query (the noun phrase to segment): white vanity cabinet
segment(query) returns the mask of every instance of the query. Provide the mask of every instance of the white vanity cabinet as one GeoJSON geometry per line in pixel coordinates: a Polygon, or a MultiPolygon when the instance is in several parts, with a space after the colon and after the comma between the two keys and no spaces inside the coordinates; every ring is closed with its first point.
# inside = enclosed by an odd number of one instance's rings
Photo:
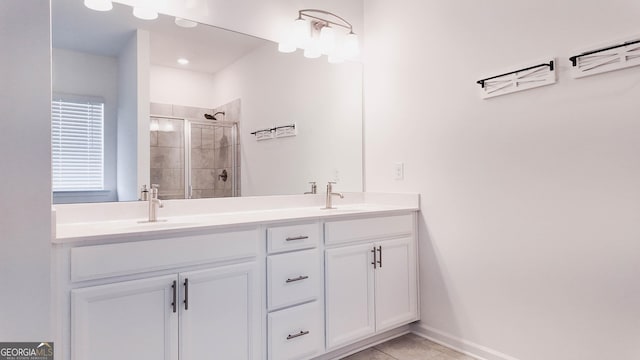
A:
{"type": "Polygon", "coordinates": [[[268,339],[267,350],[269,360],[302,360],[309,359],[324,352],[324,328],[322,266],[321,253],[318,249],[320,244],[321,230],[319,222],[273,226],[267,228],[267,308],[269,312],[267,318],[268,327],[267,332],[268,339]]]}
{"type": "Polygon", "coordinates": [[[70,277],[100,285],[78,286],[71,284],[70,295],[71,318],[70,331],[71,360],[147,359],[152,360],[194,360],[206,358],[221,359],[262,360],[262,336],[261,306],[263,298],[261,288],[258,254],[259,231],[252,230],[198,235],[138,242],[130,242],[70,248],[70,277]],[[148,277],[143,271],[160,268],[164,274],[148,277]],[[120,276],[137,278],[133,280],[122,281],[120,276]],[[171,272],[170,268],[179,268],[185,270],[171,272]],[[119,259],[112,262],[106,255],[119,259]],[[114,273],[119,275],[114,278],[108,276],[114,273]],[[138,261],[127,261],[137,257],[138,261]],[[215,251],[209,247],[215,244],[215,251]]]}
{"type": "Polygon", "coordinates": [[[123,358],[145,360],[174,360],[178,358],[178,314],[171,311],[171,305],[173,291],[172,286],[177,279],[176,275],[151,278],[72,290],[72,340],[72,359],[110,360],[123,358]]]}
{"type": "Polygon", "coordinates": [[[325,259],[326,323],[327,349],[332,350],[418,319],[417,271],[416,256],[415,215],[411,214],[394,216],[331,221],[325,223],[325,259]]]}

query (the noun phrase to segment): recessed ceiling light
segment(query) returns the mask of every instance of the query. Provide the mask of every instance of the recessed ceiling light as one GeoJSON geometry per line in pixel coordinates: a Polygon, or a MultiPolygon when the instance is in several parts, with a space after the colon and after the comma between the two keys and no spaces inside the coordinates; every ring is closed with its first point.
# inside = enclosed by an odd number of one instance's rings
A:
{"type": "Polygon", "coordinates": [[[189,60],[185,58],[179,58],[177,61],[178,63],[182,65],[186,65],[189,64],[189,60]]]}

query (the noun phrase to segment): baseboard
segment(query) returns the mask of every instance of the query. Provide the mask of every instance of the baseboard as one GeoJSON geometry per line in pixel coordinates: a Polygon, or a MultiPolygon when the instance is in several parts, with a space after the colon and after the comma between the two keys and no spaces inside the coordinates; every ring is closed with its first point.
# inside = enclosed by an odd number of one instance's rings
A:
{"type": "Polygon", "coordinates": [[[465,340],[442,331],[435,329],[419,323],[416,323],[411,326],[411,331],[415,334],[434,342],[450,348],[479,360],[520,360],[516,358],[475,343],[465,340]]]}

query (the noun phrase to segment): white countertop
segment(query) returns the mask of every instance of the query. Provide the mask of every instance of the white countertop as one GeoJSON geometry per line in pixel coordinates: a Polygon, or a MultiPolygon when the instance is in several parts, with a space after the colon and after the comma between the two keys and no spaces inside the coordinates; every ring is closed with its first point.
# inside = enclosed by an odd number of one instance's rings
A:
{"type": "Polygon", "coordinates": [[[91,204],[56,205],[54,209],[56,221],[55,235],[51,242],[59,244],[106,240],[133,240],[157,236],[175,235],[189,232],[236,226],[246,226],[270,222],[303,220],[308,219],[333,219],[346,216],[365,215],[390,215],[394,213],[419,210],[419,197],[415,194],[390,194],[348,193],[343,200],[334,201],[335,209],[322,210],[324,195],[302,196],[303,195],[247,198],[165,201],[165,207],[158,212],[159,222],[147,223],[145,218],[147,206],[146,202],[91,204]]]}

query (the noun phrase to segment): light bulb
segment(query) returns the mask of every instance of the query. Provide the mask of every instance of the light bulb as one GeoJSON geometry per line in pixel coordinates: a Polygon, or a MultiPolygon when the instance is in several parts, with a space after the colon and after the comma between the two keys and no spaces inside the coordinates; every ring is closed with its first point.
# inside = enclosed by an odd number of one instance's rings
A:
{"type": "Polygon", "coordinates": [[[295,52],[297,48],[296,47],[293,43],[287,40],[284,40],[278,44],[278,51],[284,53],[290,53],[295,52]]]}
{"type": "Polygon", "coordinates": [[[133,15],[138,18],[144,20],[153,20],[158,18],[158,13],[154,7],[153,0],[140,0],[133,10],[133,15]]]}
{"type": "Polygon", "coordinates": [[[110,0],[84,0],[84,4],[87,8],[98,11],[108,11],[112,10],[113,6],[112,1],[110,0]]]}
{"type": "Polygon", "coordinates": [[[336,33],[334,29],[328,26],[323,26],[320,32],[319,41],[319,49],[322,54],[330,54],[334,51],[336,43],[336,33]]]}
{"type": "Polygon", "coordinates": [[[310,26],[308,21],[301,18],[294,20],[293,31],[293,44],[298,48],[305,49],[311,38],[310,26]]]}
{"type": "Polygon", "coordinates": [[[311,59],[320,57],[322,55],[320,51],[319,44],[317,40],[312,39],[308,44],[305,50],[304,51],[304,56],[311,59]]]}
{"type": "Polygon", "coordinates": [[[359,47],[358,36],[354,33],[350,33],[344,38],[343,50],[343,54],[345,58],[352,58],[358,56],[359,52],[359,47]]]}
{"type": "Polygon", "coordinates": [[[185,65],[189,64],[189,60],[185,58],[181,58],[177,59],[177,62],[181,65],[185,65]]]}
{"type": "Polygon", "coordinates": [[[197,26],[199,24],[198,23],[193,21],[178,17],[176,17],[174,21],[176,25],[185,28],[193,28],[197,26]]]}

